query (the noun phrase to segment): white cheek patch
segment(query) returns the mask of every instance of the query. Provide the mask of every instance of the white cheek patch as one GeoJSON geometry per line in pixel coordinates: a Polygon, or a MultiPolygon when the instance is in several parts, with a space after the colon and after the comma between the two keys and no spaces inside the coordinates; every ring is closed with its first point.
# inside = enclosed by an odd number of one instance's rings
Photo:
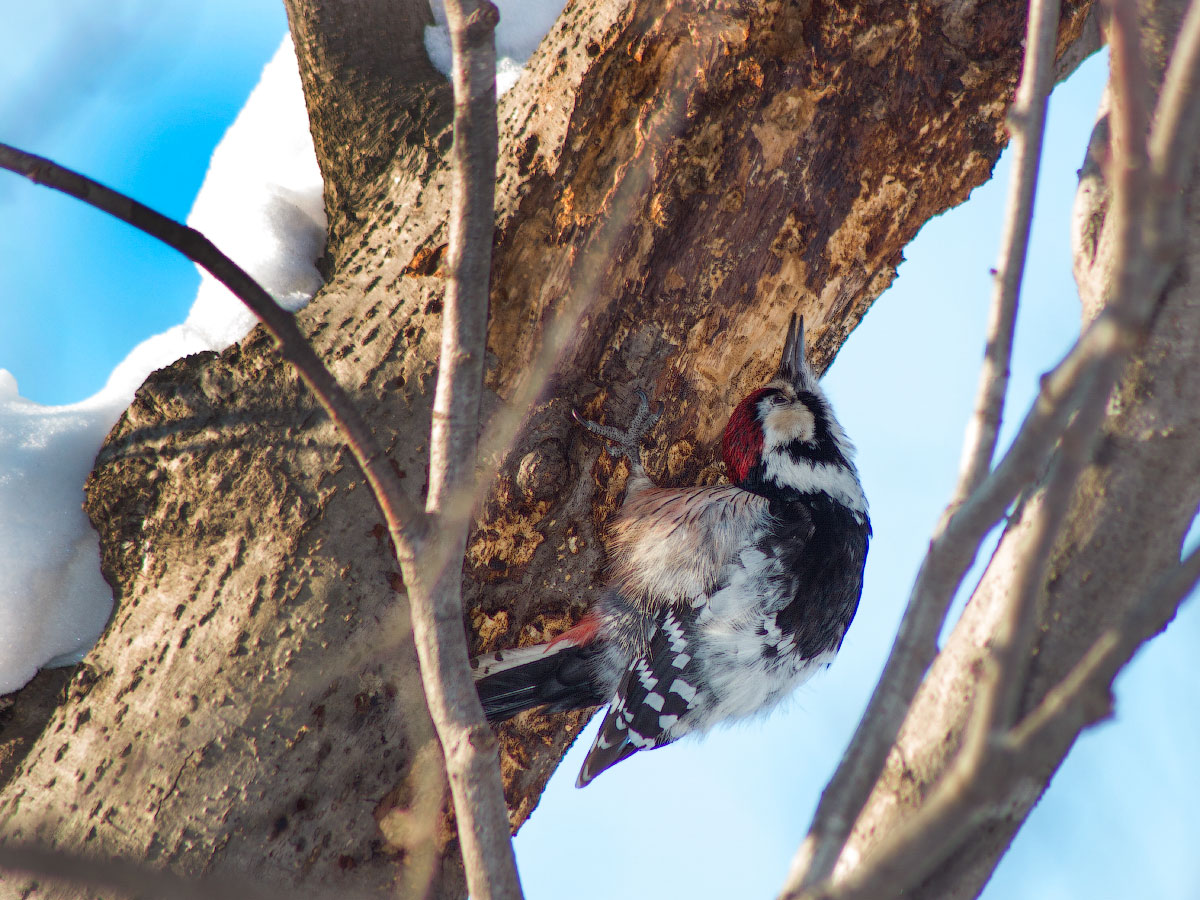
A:
{"type": "Polygon", "coordinates": [[[815,419],[811,410],[802,402],[783,407],[770,409],[764,419],[764,449],[768,450],[785,445],[795,440],[808,442],[814,439],[816,428],[815,419]]]}

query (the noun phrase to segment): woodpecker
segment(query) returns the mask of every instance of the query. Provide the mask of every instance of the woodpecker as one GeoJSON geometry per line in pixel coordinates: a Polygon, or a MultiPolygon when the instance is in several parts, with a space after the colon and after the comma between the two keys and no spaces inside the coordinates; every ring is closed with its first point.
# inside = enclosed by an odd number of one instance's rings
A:
{"type": "Polygon", "coordinates": [[[658,418],[644,393],[632,422],[622,430],[575,418],[590,431],[610,441],[610,453],[627,456],[631,469],[626,496],[609,531],[611,558],[607,591],[577,626],[548,643],[473,659],[476,686],[489,721],[501,721],[537,705],[556,712],[608,704],[608,711],[577,779],[578,788],[629,755],[771,709],[814,673],[832,663],[858,607],[871,528],[867,504],[853,460],[854,451],[805,357],[803,320],[791,316],[780,365],[774,377],[735,406],[720,443],[730,485],[664,489],[651,483],[641,461],[640,440],[658,418]]]}

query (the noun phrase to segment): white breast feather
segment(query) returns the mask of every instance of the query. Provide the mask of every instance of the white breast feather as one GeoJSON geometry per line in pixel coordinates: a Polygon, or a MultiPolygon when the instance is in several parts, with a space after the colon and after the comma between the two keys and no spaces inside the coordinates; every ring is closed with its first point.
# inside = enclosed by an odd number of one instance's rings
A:
{"type": "Polygon", "coordinates": [[[703,682],[716,702],[689,721],[689,731],[703,731],[720,722],[742,719],[770,710],[817,671],[831,663],[836,653],[831,651],[810,659],[803,659],[795,653],[794,637],[783,635],[775,619],[775,612],[791,598],[771,598],[762,596],[755,590],[773,582],[771,569],[783,564],[778,558],[768,557],[756,550],[745,550],[726,570],[728,583],[712,596],[696,622],[702,649],[697,657],[704,660],[703,682]],[[768,642],[779,652],[774,657],[765,657],[762,650],[768,642]]]}
{"type": "MultiPolygon", "coordinates": [[[[784,564],[778,557],[769,557],[755,547],[769,523],[768,500],[732,485],[685,489],[659,489],[646,482],[630,492],[611,533],[613,541],[613,584],[624,597],[641,599],[648,611],[675,603],[686,603],[698,613],[696,623],[705,692],[717,702],[702,705],[667,731],[671,738],[706,730],[720,722],[742,719],[770,710],[813,674],[833,662],[834,650],[806,660],[796,655],[793,636],[783,636],[774,614],[792,598],[762,596],[759,592],[765,585],[788,583],[788,579],[775,580],[770,569],[784,564]],[[762,655],[766,643],[772,643],[779,652],[774,656],[762,655]]],[[[796,463],[780,454],[770,454],[766,473],[803,489],[824,490],[843,502],[860,518],[866,514],[866,501],[854,472],[838,467],[796,463]]]]}

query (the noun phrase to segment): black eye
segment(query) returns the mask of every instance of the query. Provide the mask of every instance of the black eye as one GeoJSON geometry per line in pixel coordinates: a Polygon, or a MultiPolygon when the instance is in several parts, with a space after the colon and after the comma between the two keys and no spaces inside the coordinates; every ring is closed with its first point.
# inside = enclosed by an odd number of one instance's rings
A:
{"type": "Polygon", "coordinates": [[[774,406],[780,406],[786,404],[788,401],[787,397],[781,394],[774,394],[769,398],[769,402],[774,406]]]}

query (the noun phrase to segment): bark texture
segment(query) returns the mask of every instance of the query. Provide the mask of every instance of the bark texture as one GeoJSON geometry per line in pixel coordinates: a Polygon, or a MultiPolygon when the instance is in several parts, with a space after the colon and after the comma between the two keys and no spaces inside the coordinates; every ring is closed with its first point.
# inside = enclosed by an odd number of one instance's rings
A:
{"type": "Polygon", "coordinates": [[[0,697],[0,783],[7,782],[41,732],[47,720],[63,699],[63,691],[72,676],[72,668],[43,669],[21,691],[0,697]]]}
{"type": "MultiPolygon", "coordinates": [[[[1160,575],[1179,561],[1182,542],[1200,505],[1200,382],[1193,376],[1200,362],[1200,303],[1195,286],[1200,266],[1200,181],[1193,176],[1186,186],[1183,261],[1159,299],[1150,330],[1113,395],[1097,446],[1077,489],[1056,547],[1038,611],[1037,638],[1022,694],[1021,715],[1032,710],[1092,646],[1102,631],[1115,625],[1145,597],[1160,575]]],[[[1008,596],[1015,557],[1041,496],[1035,490],[1013,516],[981,582],[918,695],[882,777],[858,824],[839,866],[850,867],[920,803],[957,754],[983,672],[982,662],[1008,596]]],[[[967,837],[971,851],[953,855],[912,897],[950,899],[977,897],[1070,747],[1046,747],[1029,762],[1028,779],[967,837]]],[[[1111,289],[1113,239],[1101,161],[1109,159],[1107,96],[1082,173],[1075,225],[1076,269],[1086,320],[1097,316],[1111,289]]],[[[1150,4],[1143,43],[1153,78],[1160,80],[1184,4],[1150,4]]]]}
{"type": "MultiPolygon", "coordinates": [[[[701,4],[666,0],[583,0],[570,4],[502,105],[485,418],[512,397],[554,312],[585,294],[591,305],[500,466],[468,542],[462,591],[477,651],[542,641],[570,627],[598,589],[605,559],[599,533],[623,491],[622,469],[571,426],[568,413],[626,415],[634,386],[670,401],[646,452],[651,476],[672,485],[720,478],[713,446],[732,402],[771,370],[790,313],[803,312],[821,369],[893,276],[904,245],[928,218],[959,202],[988,176],[1006,138],[1003,117],[1019,73],[1024,4],[1010,1],[924,5],[883,1],[868,10],[829,3],[701,4]]],[[[0,824],[7,838],[129,856],[190,874],[240,875],[288,886],[416,893],[431,880],[435,896],[461,896],[464,888],[433,735],[417,675],[403,588],[376,508],[331,426],[259,331],[225,353],[195,355],[151,376],[107,441],[88,486],[87,510],[101,533],[104,570],[118,597],[113,622],[0,798],[0,824]]],[[[422,67],[406,82],[394,58],[412,56],[416,13],[397,25],[383,3],[288,2],[330,210],[329,283],[299,318],[322,356],[357,398],[415,494],[423,492],[446,249],[448,90],[422,67]],[[393,42],[354,43],[374,27],[396,29],[393,42]],[[380,134],[361,159],[345,147],[380,134]],[[416,105],[375,94],[416,90],[416,105]]],[[[528,715],[501,729],[501,760],[514,828],[524,820],[585,717],[528,715]]],[[[1059,49],[1075,40],[1090,4],[1064,9],[1059,49]]],[[[56,887],[4,881],[0,896],[57,896],[56,887]]]]}
{"type": "Polygon", "coordinates": [[[439,162],[448,148],[453,99],[450,85],[430,63],[423,44],[424,28],[434,22],[426,0],[397,0],[391,4],[370,0],[284,0],[306,97],[312,135],[323,180],[329,235],[323,266],[326,275],[337,269],[348,234],[361,230],[389,192],[388,176],[397,171],[404,177],[420,177],[439,162]]]}

